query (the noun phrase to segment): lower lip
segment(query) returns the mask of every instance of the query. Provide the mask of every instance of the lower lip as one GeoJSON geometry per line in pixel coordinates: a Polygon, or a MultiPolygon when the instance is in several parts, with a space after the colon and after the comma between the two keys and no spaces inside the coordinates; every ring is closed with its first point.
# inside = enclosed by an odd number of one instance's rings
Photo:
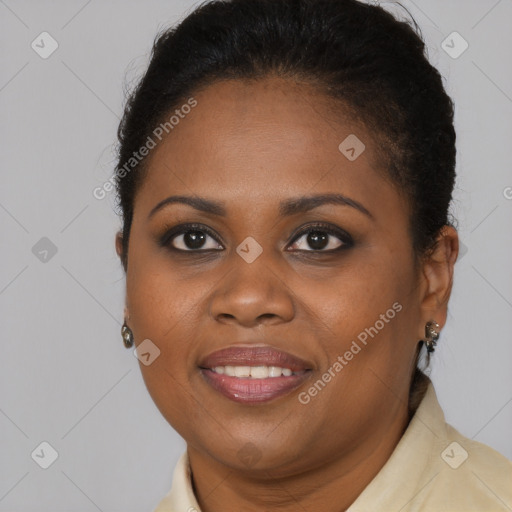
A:
{"type": "Polygon", "coordinates": [[[260,403],[269,401],[287,394],[299,387],[310,375],[310,371],[307,370],[303,373],[286,376],[274,377],[261,379],[232,377],[224,374],[219,374],[209,369],[201,368],[201,372],[208,384],[214,389],[233,401],[243,403],[260,403]]]}

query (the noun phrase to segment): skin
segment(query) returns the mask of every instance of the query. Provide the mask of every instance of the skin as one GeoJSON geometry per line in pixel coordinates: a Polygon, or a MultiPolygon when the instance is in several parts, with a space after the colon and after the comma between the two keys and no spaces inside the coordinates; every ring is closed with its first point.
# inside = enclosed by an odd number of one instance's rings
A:
{"type": "MultiPolygon", "coordinates": [[[[371,133],[345,116],[333,115],[329,100],[309,86],[274,77],[254,82],[220,81],[193,95],[198,104],[151,154],[148,174],[136,196],[129,244],[125,314],[137,345],[149,337],[162,353],[150,366],[139,364],[148,390],[163,416],[187,442],[195,492],[202,511],[321,510],[325,512],[346,510],[387,461],[408,424],[407,401],[418,341],[424,338],[425,322],[435,320],[444,327],[458,245],[456,229],[446,226],[439,235],[436,251],[416,267],[408,226],[410,209],[399,191],[376,170],[378,160],[371,133]],[[236,344],[267,344],[310,361],[313,370],[307,382],[288,395],[259,405],[235,403],[208,386],[197,365],[208,353],[236,344]],[[359,334],[378,320],[396,301],[403,307],[307,405],[299,402],[298,394],[309,389],[351,345],[359,334]],[[157,244],[169,227],[192,221],[211,228],[219,240],[206,236],[205,248],[223,250],[206,253],[174,252],[157,244]],[[294,197],[337,192],[363,204],[372,218],[349,206],[327,204],[289,217],[279,217],[278,202],[294,197]],[[337,253],[324,252],[342,244],[335,234],[329,236],[329,247],[315,251],[304,235],[293,241],[300,227],[318,221],[345,229],[354,239],[354,246],[337,253]],[[164,198],[175,194],[202,196],[225,203],[226,218],[198,211],[185,204],[171,204],[148,219],[149,212],[164,198]],[[342,155],[337,146],[352,132],[367,146],[354,162],[342,155]],[[247,236],[254,237],[264,252],[249,264],[235,250],[247,236]],[[243,446],[260,460],[248,465],[238,455],[243,446]]],[[[183,236],[177,236],[173,245],[186,251],[183,236]]],[[[121,255],[121,233],[116,236],[117,253],[121,255]]]]}

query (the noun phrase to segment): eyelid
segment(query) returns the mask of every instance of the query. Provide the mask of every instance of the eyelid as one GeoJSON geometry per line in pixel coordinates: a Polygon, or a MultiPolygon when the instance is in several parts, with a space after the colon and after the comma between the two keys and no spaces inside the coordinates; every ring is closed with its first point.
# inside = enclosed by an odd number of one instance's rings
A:
{"type": "Polygon", "coordinates": [[[332,253],[344,247],[353,245],[353,239],[349,233],[339,227],[323,222],[314,222],[312,223],[308,223],[298,228],[298,232],[289,243],[288,245],[292,245],[304,235],[316,230],[327,233],[329,235],[334,236],[342,242],[342,245],[335,249],[325,251],[323,250],[297,250],[300,252],[319,253],[332,253]]]}
{"type": "Polygon", "coordinates": [[[217,249],[200,250],[202,249],[185,251],[187,250],[178,249],[172,246],[171,242],[178,236],[194,230],[203,232],[207,234],[212,238],[220,245],[225,246],[216,233],[205,225],[198,223],[185,223],[183,224],[179,224],[165,231],[164,235],[160,239],[160,245],[169,247],[173,250],[184,253],[187,252],[193,253],[204,252],[217,249]]]}
{"type": "MultiPolygon", "coordinates": [[[[183,223],[175,226],[167,230],[164,235],[160,238],[160,245],[169,247],[177,252],[186,253],[205,253],[211,251],[221,251],[218,249],[193,249],[189,250],[177,249],[170,244],[177,236],[184,234],[188,231],[201,231],[207,234],[212,238],[220,245],[225,246],[225,245],[217,234],[207,226],[199,223],[183,223]]],[[[320,250],[298,250],[298,252],[321,253],[329,253],[334,252],[343,247],[353,245],[353,238],[344,230],[328,223],[322,222],[310,222],[298,228],[298,231],[287,245],[286,247],[291,245],[304,235],[315,230],[322,231],[337,238],[342,242],[341,246],[335,249],[326,251],[320,250]]]]}

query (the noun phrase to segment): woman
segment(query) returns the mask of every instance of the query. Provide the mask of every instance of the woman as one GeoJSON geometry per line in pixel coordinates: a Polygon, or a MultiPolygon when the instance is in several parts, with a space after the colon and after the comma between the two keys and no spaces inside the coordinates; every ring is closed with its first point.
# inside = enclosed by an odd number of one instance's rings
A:
{"type": "Polygon", "coordinates": [[[422,349],[430,356],[445,324],[459,239],[448,214],[455,177],[455,138],[452,102],[445,92],[439,72],[428,63],[421,38],[408,24],[398,21],[380,7],[351,0],[234,0],[207,2],[156,40],[149,68],[127,104],[119,132],[120,149],[116,177],[124,224],[115,241],[127,278],[125,321],[122,332],[127,348],[135,344],[146,386],[160,412],[188,444],[175,469],[172,488],[155,511],[399,511],[510,511],[512,464],[491,448],[464,437],[445,422],[431,382],[417,366],[422,349]]]}

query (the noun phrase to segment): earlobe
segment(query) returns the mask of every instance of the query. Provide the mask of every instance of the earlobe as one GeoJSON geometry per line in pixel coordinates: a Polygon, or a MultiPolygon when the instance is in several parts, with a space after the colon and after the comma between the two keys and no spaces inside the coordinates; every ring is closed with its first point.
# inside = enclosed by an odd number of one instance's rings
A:
{"type": "Polygon", "coordinates": [[[459,248],[458,235],[456,230],[451,226],[444,226],[441,230],[437,238],[435,248],[425,261],[423,267],[424,292],[421,302],[424,323],[435,320],[442,328],[446,322],[448,301],[451,293],[453,281],[454,265],[457,258],[459,248]]]}

